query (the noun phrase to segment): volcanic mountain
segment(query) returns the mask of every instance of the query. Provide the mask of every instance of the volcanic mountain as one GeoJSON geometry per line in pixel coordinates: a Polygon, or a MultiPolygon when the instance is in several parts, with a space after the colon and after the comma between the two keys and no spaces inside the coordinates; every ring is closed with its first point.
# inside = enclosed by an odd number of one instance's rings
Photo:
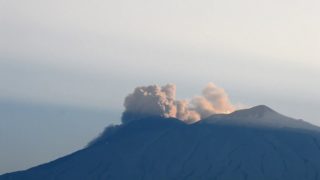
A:
{"type": "Polygon", "coordinates": [[[72,154],[42,165],[23,171],[10,173],[0,176],[0,180],[69,180],[73,179],[82,180],[320,180],[320,128],[309,123],[284,116],[264,105],[227,114],[217,114],[193,124],[187,124],[177,119],[172,118],[150,117],[132,121],[128,123],[109,128],[98,138],[87,147],[72,154]]]}

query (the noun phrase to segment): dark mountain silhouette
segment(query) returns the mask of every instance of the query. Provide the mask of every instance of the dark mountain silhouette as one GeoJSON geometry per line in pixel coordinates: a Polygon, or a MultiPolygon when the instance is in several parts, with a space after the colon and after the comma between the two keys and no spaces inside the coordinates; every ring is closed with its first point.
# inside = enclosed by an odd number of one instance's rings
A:
{"type": "Polygon", "coordinates": [[[23,171],[0,175],[0,180],[69,180],[73,179],[84,180],[212,180],[320,180],[320,129],[306,122],[286,117],[265,106],[258,106],[247,110],[242,110],[226,115],[215,115],[196,123],[187,125],[178,119],[153,117],[132,121],[126,124],[110,128],[101,136],[84,149],[54,161],[23,171]]]}

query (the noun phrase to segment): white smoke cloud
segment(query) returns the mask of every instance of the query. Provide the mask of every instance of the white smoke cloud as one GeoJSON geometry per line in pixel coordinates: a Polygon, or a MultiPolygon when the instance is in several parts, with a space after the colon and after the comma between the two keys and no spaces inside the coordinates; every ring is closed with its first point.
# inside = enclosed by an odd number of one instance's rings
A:
{"type": "Polygon", "coordinates": [[[235,110],[234,105],[231,104],[228,95],[223,88],[221,88],[212,83],[208,83],[208,85],[204,88],[202,92],[202,96],[198,96],[192,99],[191,103],[194,107],[197,112],[201,115],[201,118],[205,118],[213,114],[220,113],[230,113],[235,110]]]}
{"type": "Polygon", "coordinates": [[[126,97],[124,103],[125,109],[122,120],[126,122],[148,116],[174,117],[189,123],[191,123],[207,117],[213,114],[220,113],[229,113],[234,111],[234,106],[230,103],[229,98],[226,92],[221,88],[210,82],[203,90],[201,96],[196,96],[190,100],[176,100],[176,86],[173,84],[168,84],[161,87],[157,85],[147,86],[143,86],[135,88],[134,92],[126,97]]]}

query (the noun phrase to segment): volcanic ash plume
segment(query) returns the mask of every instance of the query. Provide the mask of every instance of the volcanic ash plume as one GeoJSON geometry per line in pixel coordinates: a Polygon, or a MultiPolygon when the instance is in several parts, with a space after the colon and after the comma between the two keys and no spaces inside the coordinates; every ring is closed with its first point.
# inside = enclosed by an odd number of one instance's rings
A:
{"type": "Polygon", "coordinates": [[[125,110],[122,117],[122,121],[125,123],[133,120],[140,119],[144,117],[153,116],[170,117],[174,117],[189,123],[191,123],[207,117],[213,114],[220,113],[229,113],[234,111],[234,106],[230,102],[227,93],[221,88],[210,82],[203,90],[201,96],[197,96],[189,100],[175,100],[176,92],[176,86],[173,84],[168,84],[161,87],[157,85],[147,86],[143,86],[135,88],[134,92],[126,97],[124,102],[125,110]]]}
{"type": "Polygon", "coordinates": [[[168,85],[161,87],[157,85],[137,87],[132,94],[129,94],[125,99],[124,105],[125,107],[125,111],[122,118],[123,122],[131,121],[132,120],[146,116],[151,116],[172,117],[176,117],[176,112],[175,97],[176,87],[172,84],[168,84],[168,85]]]}
{"type": "Polygon", "coordinates": [[[219,87],[212,83],[210,83],[203,89],[202,94],[202,96],[198,96],[194,97],[191,101],[191,104],[198,113],[200,114],[201,118],[205,118],[213,114],[220,113],[230,113],[235,110],[233,105],[230,103],[228,95],[225,91],[225,90],[219,87]]]}

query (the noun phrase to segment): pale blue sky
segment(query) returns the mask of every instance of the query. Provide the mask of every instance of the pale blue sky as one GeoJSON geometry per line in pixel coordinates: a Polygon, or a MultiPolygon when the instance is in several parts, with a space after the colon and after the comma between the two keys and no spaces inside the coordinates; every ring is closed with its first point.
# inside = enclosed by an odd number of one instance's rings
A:
{"type": "MultiPolygon", "coordinates": [[[[320,1],[312,0],[243,0],[239,1],[233,0],[200,0],[196,1],[168,0],[157,1],[139,0],[134,1],[126,0],[111,1],[93,0],[58,0],[54,1],[40,0],[0,0],[0,99],[6,102],[10,101],[82,108],[110,112],[121,112],[123,99],[135,86],[142,85],[173,83],[177,84],[177,93],[179,98],[188,98],[200,93],[201,89],[209,82],[213,82],[222,87],[228,92],[232,102],[248,105],[266,104],[283,113],[296,118],[302,118],[310,122],[320,125],[319,113],[320,101],[320,50],[320,1]]],[[[5,116],[0,114],[0,121],[5,125],[4,120],[5,116]]],[[[55,120],[43,118],[44,124],[55,120]]],[[[89,138],[93,137],[92,132],[85,132],[89,138]]],[[[91,125],[84,122],[83,126],[91,125]]],[[[99,115],[99,119],[106,115],[99,115]]],[[[73,147],[78,147],[82,142],[73,147]]]]}

